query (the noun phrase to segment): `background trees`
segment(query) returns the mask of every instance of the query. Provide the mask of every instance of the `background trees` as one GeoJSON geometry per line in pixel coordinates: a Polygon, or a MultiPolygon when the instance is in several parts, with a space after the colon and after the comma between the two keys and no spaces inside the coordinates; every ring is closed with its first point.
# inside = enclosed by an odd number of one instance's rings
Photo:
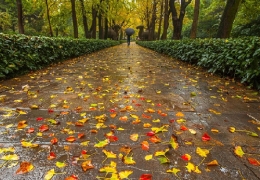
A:
{"type": "Polygon", "coordinates": [[[34,0],[29,1],[23,0],[0,0],[0,32],[9,33],[23,33],[29,35],[60,36],[65,36],[85,38],[107,38],[110,28],[116,25],[121,28],[117,33],[120,38],[124,38],[124,29],[128,27],[135,28],[140,25],[144,25],[144,30],[149,31],[149,40],[162,39],[199,38],[206,38],[217,37],[221,38],[254,35],[259,36],[260,12],[260,0],[126,0],[72,0],[68,1],[58,0],[44,0],[40,1],[34,0]]]}

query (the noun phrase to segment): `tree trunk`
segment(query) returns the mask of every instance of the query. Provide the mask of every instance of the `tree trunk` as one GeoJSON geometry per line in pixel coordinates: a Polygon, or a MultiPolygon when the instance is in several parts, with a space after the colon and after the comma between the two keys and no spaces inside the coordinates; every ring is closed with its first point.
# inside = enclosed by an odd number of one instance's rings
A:
{"type": "Polygon", "coordinates": [[[48,0],[45,0],[46,7],[47,11],[47,16],[49,27],[50,32],[50,36],[53,37],[53,33],[51,24],[50,19],[49,11],[48,0]]]}
{"type": "Polygon", "coordinates": [[[23,11],[22,4],[22,0],[16,0],[17,10],[18,12],[17,16],[18,14],[18,29],[20,34],[24,34],[24,30],[23,19],[23,11]]]}
{"type": "Polygon", "coordinates": [[[163,7],[163,1],[159,2],[161,3],[160,11],[160,15],[159,22],[158,34],[156,38],[159,40],[160,40],[161,28],[163,13],[163,9],[164,5],[163,7]]]}
{"type": "Polygon", "coordinates": [[[190,4],[192,0],[188,0],[186,3],[186,0],[181,0],[181,4],[179,18],[177,12],[175,5],[175,1],[177,0],[170,0],[170,10],[172,14],[172,23],[174,28],[173,35],[172,39],[177,40],[181,39],[182,38],[181,34],[182,32],[183,20],[185,15],[186,9],[186,7],[190,4]]]}
{"type": "Polygon", "coordinates": [[[96,39],[96,25],[97,25],[96,21],[97,15],[97,11],[92,4],[92,25],[90,30],[91,34],[91,37],[94,39],[96,39]]]}
{"type": "Polygon", "coordinates": [[[108,20],[109,19],[105,18],[105,28],[104,39],[107,39],[108,37],[108,20]]]}
{"type": "Polygon", "coordinates": [[[149,35],[148,40],[154,40],[155,28],[156,14],[157,9],[156,6],[157,8],[157,3],[159,3],[155,0],[153,0],[152,15],[151,22],[149,30],[149,35]]]}
{"type": "Polygon", "coordinates": [[[224,11],[222,15],[221,20],[217,34],[217,38],[229,38],[231,33],[233,23],[235,19],[239,6],[241,2],[241,0],[227,0],[227,2],[224,11]]]}
{"type": "Polygon", "coordinates": [[[72,15],[73,26],[74,34],[74,38],[78,38],[78,27],[77,22],[76,11],[75,4],[75,0],[71,0],[72,15]]]}
{"type": "Polygon", "coordinates": [[[167,0],[165,0],[164,15],[164,19],[163,32],[161,38],[163,40],[167,39],[167,31],[169,24],[169,1],[167,0]]]}
{"type": "Polygon", "coordinates": [[[103,34],[103,28],[102,19],[102,15],[100,11],[99,12],[98,19],[99,33],[99,39],[104,39],[103,34]]]}
{"type": "Polygon", "coordinates": [[[84,4],[84,0],[80,0],[81,8],[82,12],[82,16],[84,29],[85,38],[86,38],[90,37],[88,35],[88,25],[87,21],[86,12],[84,4]]]}
{"type": "Polygon", "coordinates": [[[199,16],[200,4],[200,0],[195,0],[195,4],[194,13],[192,26],[190,36],[191,39],[195,39],[197,35],[197,29],[199,16]]]}

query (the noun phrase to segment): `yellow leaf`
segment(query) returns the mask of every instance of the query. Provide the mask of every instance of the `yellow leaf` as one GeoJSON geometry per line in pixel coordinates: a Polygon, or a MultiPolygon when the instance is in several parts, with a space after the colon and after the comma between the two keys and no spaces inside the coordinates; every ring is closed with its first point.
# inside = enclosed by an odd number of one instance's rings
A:
{"type": "Polygon", "coordinates": [[[194,135],[196,134],[196,131],[193,129],[189,129],[189,132],[194,135]]]}
{"type": "Polygon", "coordinates": [[[241,147],[242,146],[236,146],[234,150],[234,153],[238,156],[242,158],[243,155],[245,154],[241,147]]]}
{"type": "Polygon", "coordinates": [[[8,125],[5,126],[6,129],[10,128],[15,124],[10,124],[8,125]]]}
{"type": "Polygon", "coordinates": [[[55,172],[55,171],[56,170],[52,169],[50,170],[45,174],[44,179],[45,180],[49,180],[54,176],[55,172]]]}
{"type": "Polygon", "coordinates": [[[201,172],[198,167],[199,166],[196,166],[194,172],[200,174],[201,172]]]}
{"type": "Polygon", "coordinates": [[[30,147],[31,148],[38,147],[38,144],[33,144],[30,142],[22,141],[21,143],[23,147],[30,147]]]}
{"type": "Polygon", "coordinates": [[[0,154],[3,153],[10,152],[14,152],[15,151],[14,147],[10,147],[6,148],[0,148],[0,154]]]}
{"type": "Polygon", "coordinates": [[[86,141],[79,143],[83,146],[88,146],[88,145],[90,141],[86,141]]]}
{"type": "Polygon", "coordinates": [[[148,128],[152,126],[150,123],[144,123],[143,127],[146,128],[148,128]]]}
{"type": "Polygon", "coordinates": [[[116,130],[122,131],[126,129],[120,127],[121,128],[119,128],[116,130]]]}
{"type": "Polygon", "coordinates": [[[138,116],[134,114],[130,114],[131,117],[135,119],[136,119],[140,118],[138,116]]]}
{"type": "Polygon", "coordinates": [[[133,159],[133,157],[129,156],[124,156],[122,160],[123,160],[124,163],[128,165],[132,165],[136,163],[133,159]]]}
{"type": "Polygon", "coordinates": [[[0,159],[3,160],[10,161],[19,160],[19,159],[18,155],[14,154],[9,154],[11,155],[6,155],[1,157],[0,159]]]}
{"type": "Polygon", "coordinates": [[[130,134],[130,139],[133,141],[137,141],[139,136],[138,134],[132,134],[131,136],[130,134]]]}
{"type": "Polygon", "coordinates": [[[154,119],[156,120],[152,120],[152,122],[156,123],[160,122],[160,119],[154,119]]]}
{"type": "Polygon", "coordinates": [[[211,132],[218,133],[220,131],[218,130],[213,128],[212,127],[211,132]]]}
{"type": "Polygon", "coordinates": [[[165,155],[169,150],[169,148],[165,149],[165,151],[157,151],[155,152],[155,156],[165,156],[165,155]]]}
{"type": "Polygon", "coordinates": [[[56,162],[56,166],[60,168],[62,168],[66,166],[66,163],[64,162],[56,162]]]}
{"type": "Polygon", "coordinates": [[[106,158],[117,158],[117,154],[113,153],[112,151],[108,151],[104,149],[102,152],[108,157],[106,158]]]}
{"type": "Polygon", "coordinates": [[[176,120],[178,124],[185,123],[186,121],[186,120],[181,118],[181,119],[176,120]]]}
{"type": "Polygon", "coordinates": [[[168,170],[165,172],[172,173],[176,176],[178,177],[177,173],[181,170],[180,169],[174,168],[168,170]]]}
{"type": "Polygon", "coordinates": [[[197,146],[196,153],[202,157],[207,157],[207,155],[209,152],[209,150],[205,149],[200,149],[202,148],[198,147],[197,146]]]}
{"type": "Polygon", "coordinates": [[[228,128],[229,132],[234,133],[236,131],[235,127],[230,127],[228,128]]]}
{"type": "Polygon", "coordinates": [[[122,179],[128,179],[128,176],[134,172],[130,170],[125,170],[127,171],[123,171],[119,172],[119,177],[122,179]]]}
{"type": "Polygon", "coordinates": [[[188,162],[187,166],[184,166],[187,168],[188,172],[191,172],[195,170],[196,169],[194,164],[193,164],[189,162],[188,162]]]}
{"type": "Polygon", "coordinates": [[[153,155],[146,155],[145,158],[146,161],[148,161],[152,159],[153,157],[153,155]]]}
{"type": "Polygon", "coordinates": [[[172,135],[169,143],[175,151],[179,146],[178,142],[177,141],[177,137],[174,135],[172,135]]]}

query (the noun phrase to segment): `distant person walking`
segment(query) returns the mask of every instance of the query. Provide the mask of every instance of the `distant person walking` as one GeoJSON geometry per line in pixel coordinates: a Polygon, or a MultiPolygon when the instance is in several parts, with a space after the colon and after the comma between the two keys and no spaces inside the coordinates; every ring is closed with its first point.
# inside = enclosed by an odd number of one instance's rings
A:
{"type": "Polygon", "coordinates": [[[127,28],[125,31],[125,32],[127,36],[127,44],[129,47],[131,39],[131,37],[130,39],[131,35],[133,35],[135,33],[134,29],[130,28],[127,28]]]}

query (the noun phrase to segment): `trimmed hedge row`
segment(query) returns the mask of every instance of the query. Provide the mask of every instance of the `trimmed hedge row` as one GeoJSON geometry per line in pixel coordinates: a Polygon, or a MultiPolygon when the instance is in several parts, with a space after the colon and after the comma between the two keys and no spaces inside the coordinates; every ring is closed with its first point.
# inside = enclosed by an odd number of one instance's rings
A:
{"type": "Polygon", "coordinates": [[[198,39],[194,40],[188,39],[175,41],[171,40],[163,41],[138,41],[137,44],[161,53],[166,54],[177,59],[190,63],[195,64],[208,69],[209,72],[214,73],[220,73],[225,76],[229,76],[238,79],[243,83],[253,86],[258,89],[260,89],[260,37],[245,37],[247,38],[227,39],[198,39]]]}
{"type": "Polygon", "coordinates": [[[33,70],[41,69],[53,63],[57,63],[66,59],[90,53],[92,52],[119,44],[118,41],[105,40],[81,39],[61,38],[39,37],[35,36],[15,35],[9,35],[0,33],[0,78],[7,78],[22,74],[24,74],[33,70]]]}

